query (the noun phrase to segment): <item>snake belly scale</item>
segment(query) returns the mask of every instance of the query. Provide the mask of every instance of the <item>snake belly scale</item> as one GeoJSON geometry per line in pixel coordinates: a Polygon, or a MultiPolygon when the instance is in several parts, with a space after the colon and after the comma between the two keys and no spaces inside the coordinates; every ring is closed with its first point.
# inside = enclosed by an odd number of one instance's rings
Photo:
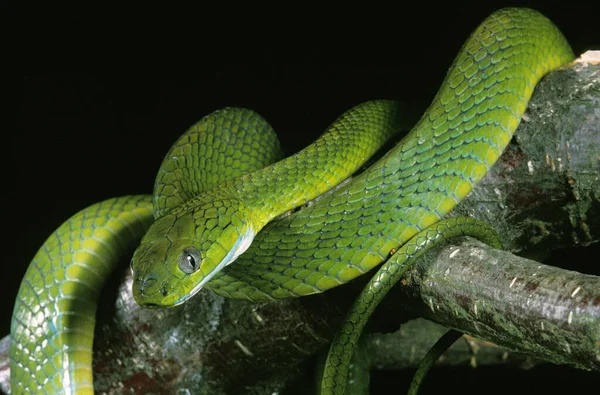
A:
{"type": "MultiPolygon", "coordinates": [[[[475,29],[455,59],[430,107],[406,137],[366,170],[311,205],[286,216],[279,215],[324,193],[355,172],[398,128],[400,114],[396,103],[385,101],[366,102],[346,112],[314,143],[296,156],[281,160],[280,147],[262,148],[265,141],[273,141],[273,133],[263,120],[247,110],[220,111],[225,120],[214,114],[201,121],[210,126],[192,128],[176,143],[163,162],[152,196],[131,196],[107,200],[83,210],[67,221],[47,240],[31,263],[17,296],[11,328],[11,386],[13,393],[92,393],[91,351],[96,298],[99,288],[117,262],[139,244],[133,256],[134,296],[141,305],[152,307],[180,305],[203,286],[226,297],[260,301],[301,296],[322,292],[345,283],[381,265],[394,252],[434,226],[447,225],[447,214],[470,192],[504,151],[519,123],[536,84],[544,75],[573,60],[573,53],[560,31],[544,16],[530,9],[508,9],[496,11],[475,29]],[[336,149],[328,154],[318,154],[340,139],[366,149],[358,154],[336,149]],[[223,142],[212,138],[236,129],[249,134],[237,140],[233,134],[223,142]],[[226,147],[229,140],[242,145],[235,154],[226,147]],[[258,130],[263,137],[246,137],[258,130]],[[361,131],[354,143],[350,137],[361,131]]],[[[323,392],[342,393],[344,385],[325,372],[323,392]]],[[[455,223],[486,235],[489,230],[479,222],[455,223]]],[[[335,376],[336,367],[329,362],[326,368],[335,376]]],[[[357,315],[363,323],[369,314],[357,315]]]]}

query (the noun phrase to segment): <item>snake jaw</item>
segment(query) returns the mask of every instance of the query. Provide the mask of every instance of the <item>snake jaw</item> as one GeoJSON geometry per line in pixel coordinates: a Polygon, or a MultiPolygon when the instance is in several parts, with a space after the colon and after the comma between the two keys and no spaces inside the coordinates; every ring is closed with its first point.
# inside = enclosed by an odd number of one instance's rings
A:
{"type": "Polygon", "coordinates": [[[222,263],[225,263],[223,267],[228,265],[232,263],[242,254],[249,248],[253,240],[256,233],[250,229],[247,229],[245,233],[239,238],[234,247],[227,256],[223,259],[222,263]]]}

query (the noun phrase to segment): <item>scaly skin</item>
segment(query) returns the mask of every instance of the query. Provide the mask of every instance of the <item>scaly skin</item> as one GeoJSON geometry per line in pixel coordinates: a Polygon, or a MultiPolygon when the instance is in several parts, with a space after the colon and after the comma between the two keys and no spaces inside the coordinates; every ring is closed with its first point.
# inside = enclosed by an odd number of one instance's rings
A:
{"type": "MultiPolygon", "coordinates": [[[[337,151],[300,163],[293,159],[276,163],[282,169],[267,168],[271,176],[256,172],[239,179],[252,182],[227,181],[256,170],[250,165],[228,162],[227,147],[212,157],[210,144],[223,145],[206,137],[206,146],[192,136],[167,155],[155,188],[154,205],[158,219],[134,256],[134,295],[141,304],[170,306],[184,301],[200,288],[193,283],[214,275],[204,286],[222,295],[255,301],[302,296],[323,291],[347,282],[386,261],[393,250],[424,245],[409,243],[437,224],[471,191],[503,152],[518,125],[537,82],[546,74],[574,58],[568,43],[553,24],[534,10],[506,9],[495,12],[476,29],[457,56],[433,102],[417,125],[403,140],[367,170],[312,205],[287,216],[280,217],[261,227],[273,217],[324,192],[328,186],[313,180],[322,180],[333,162],[345,174],[332,173],[331,187],[356,170],[332,160],[337,151]],[[191,273],[182,272],[183,249],[194,247],[201,258],[191,273]],[[231,259],[255,232],[254,240],[248,250],[229,266],[219,266],[232,247],[231,259]],[[225,224],[240,223],[242,231],[227,227],[213,231],[225,224]],[[217,167],[203,159],[206,155],[222,161],[217,167]],[[216,175],[227,166],[236,168],[222,178],[216,175]],[[224,236],[224,251],[217,251],[218,235],[224,236]],[[232,206],[215,204],[205,196],[215,197],[232,206]],[[235,208],[243,209],[237,220],[233,220],[235,208]],[[314,178],[303,178],[315,171],[322,172],[314,178]],[[209,210],[194,204],[212,205],[209,210]],[[256,185],[268,178],[269,184],[256,185]]],[[[72,219],[76,232],[56,240],[52,236],[35,257],[18,294],[11,332],[11,382],[14,393],[33,392],[58,393],[61,384],[63,393],[75,393],[79,382],[83,391],[91,389],[90,357],[91,336],[74,337],[70,334],[75,326],[88,332],[93,325],[93,301],[75,303],[82,293],[69,284],[55,297],[54,285],[69,277],[69,261],[56,252],[39,260],[38,255],[52,249],[74,257],[82,243],[86,243],[89,224],[72,219]],[[81,321],[62,328],[40,322],[61,322],[59,317],[79,317],[81,321]],[[46,360],[48,345],[57,343],[56,354],[46,360]],[[69,357],[69,350],[83,350],[80,356],[69,357]],[[55,266],[61,270],[49,272],[41,266],[55,266]],[[50,390],[37,387],[56,382],[50,390]],[[48,306],[61,305],[64,311],[48,306]]],[[[335,346],[324,377],[324,390],[339,393],[343,380],[344,365],[353,346],[344,339],[357,337],[361,329],[341,333],[342,352],[335,346]],[[332,363],[337,355],[342,364],[332,363]]],[[[369,131],[364,125],[375,122],[393,129],[398,122],[389,102],[378,102],[357,118],[347,117],[347,122],[369,131]]],[[[271,128],[241,116],[232,121],[215,119],[214,124],[231,124],[233,129],[252,129],[252,123],[267,131],[271,128]]],[[[377,298],[370,296],[356,303],[366,310],[377,298]]],[[[89,251],[89,257],[100,257],[105,253],[102,248],[89,251]]],[[[475,225],[472,233],[481,237],[484,226],[475,225]]],[[[357,328],[361,328],[369,314],[360,314],[357,328]]],[[[152,220],[145,217],[138,222],[143,229],[152,220]]],[[[205,127],[206,133],[219,134],[219,128],[205,127]]],[[[265,164],[277,159],[277,147],[265,164]]],[[[333,126],[331,136],[346,131],[333,126]]],[[[84,210],[86,216],[96,211],[94,207],[84,210]]],[[[70,225],[62,225],[58,233],[66,231],[70,225]]]]}
{"type": "Polygon", "coordinates": [[[265,119],[253,111],[242,108],[225,108],[209,114],[190,128],[175,142],[166,155],[158,171],[154,186],[153,197],[153,205],[156,218],[163,216],[166,212],[203,192],[208,191],[225,182],[265,167],[283,158],[283,154],[275,132],[265,119]]]}
{"type": "Polygon", "coordinates": [[[288,158],[249,174],[231,179],[170,209],[151,226],[133,255],[132,268],[134,273],[133,294],[138,304],[148,307],[178,305],[189,299],[226,266],[230,264],[249,247],[255,235],[274,217],[308,202],[338,185],[357,170],[371,156],[400,128],[398,104],[390,101],[373,101],[361,104],[342,114],[322,135],[315,143],[288,158]],[[181,271],[181,261],[186,259],[189,249],[194,249],[196,265],[187,272],[181,271]]]}
{"type": "Polygon", "coordinates": [[[411,132],[382,158],[350,182],[313,205],[289,216],[270,222],[255,238],[248,251],[214,277],[206,286],[212,290],[227,297],[255,300],[286,298],[318,293],[347,282],[379,265],[387,259],[391,250],[399,248],[420,231],[434,224],[446,215],[472,190],[504,151],[519,123],[536,84],[546,74],[571,61],[574,57],[568,43],[558,29],[544,16],[530,9],[503,9],[492,14],[471,35],[457,56],[433,102],[411,132]]]}
{"type": "Polygon", "coordinates": [[[325,365],[320,395],[343,394],[346,386],[350,362],[363,329],[369,318],[390,289],[400,280],[413,263],[426,252],[441,243],[458,236],[470,236],[475,237],[495,248],[502,248],[499,238],[494,230],[487,224],[477,219],[466,217],[455,217],[444,219],[418,233],[406,243],[385,262],[371,279],[354,302],[332,342],[325,365]]]}
{"type": "Polygon", "coordinates": [[[91,364],[97,297],[104,283],[117,264],[129,255],[153,220],[151,196],[128,196],[107,200],[93,205],[77,213],[59,227],[46,241],[34,257],[24,277],[16,300],[11,326],[10,365],[12,394],[32,393],[39,394],[93,394],[93,378],[91,364]]]}

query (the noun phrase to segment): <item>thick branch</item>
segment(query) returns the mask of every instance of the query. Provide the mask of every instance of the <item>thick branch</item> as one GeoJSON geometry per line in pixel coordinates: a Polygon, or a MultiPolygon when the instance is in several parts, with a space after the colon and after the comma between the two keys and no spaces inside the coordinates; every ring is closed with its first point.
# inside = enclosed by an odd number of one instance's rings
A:
{"type": "Polygon", "coordinates": [[[551,362],[589,370],[600,370],[600,277],[587,275],[550,266],[516,256],[508,252],[494,249],[474,239],[466,238],[431,253],[414,266],[391,297],[409,301],[402,305],[414,313],[448,327],[456,328],[475,337],[551,362]]]}
{"type": "MultiPolygon", "coordinates": [[[[257,304],[225,299],[204,291],[179,308],[160,311],[141,311],[130,296],[130,276],[126,277],[104,293],[102,306],[115,306],[99,311],[94,361],[97,392],[171,393],[185,389],[192,393],[268,393],[280,391],[291,378],[296,376],[309,357],[326,348],[339,322],[365,278],[321,295],[278,302],[257,304]]],[[[408,306],[411,312],[534,357],[581,368],[599,369],[599,318],[600,278],[550,267],[516,257],[507,252],[495,251],[470,240],[463,240],[459,245],[441,248],[434,262],[420,264],[411,270],[402,286],[393,291],[402,301],[390,295],[374,317],[369,329],[394,330],[405,315],[401,306],[408,306]]],[[[489,222],[500,232],[509,251],[543,252],[558,247],[587,245],[600,240],[600,158],[596,157],[600,149],[600,67],[579,65],[550,75],[537,87],[525,119],[508,151],[481,184],[457,209],[457,213],[473,215],[489,222]],[[557,113],[555,120],[542,110],[557,113]]],[[[0,349],[0,385],[8,389],[7,349],[0,349]]],[[[385,341],[386,337],[379,337],[371,346],[385,341]]],[[[374,366],[384,366],[383,362],[374,361],[374,366]]]]}

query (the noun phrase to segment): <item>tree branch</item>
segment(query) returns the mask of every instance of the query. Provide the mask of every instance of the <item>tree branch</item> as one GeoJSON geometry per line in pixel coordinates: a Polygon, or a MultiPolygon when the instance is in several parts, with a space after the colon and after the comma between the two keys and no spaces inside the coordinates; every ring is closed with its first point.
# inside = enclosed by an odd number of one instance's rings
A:
{"type": "MultiPolygon", "coordinates": [[[[400,329],[392,333],[372,333],[366,336],[368,353],[371,359],[371,368],[382,370],[416,368],[429,349],[449,328],[422,318],[417,318],[402,325],[400,329]]],[[[465,334],[463,339],[453,344],[439,360],[436,365],[445,366],[467,365],[473,367],[488,365],[515,365],[526,369],[545,362],[523,353],[519,353],[486,341],[465,334]]]]}
{"type": "Polygon", "coordinates": [[[600,370],[600,277],[557,268],[519,257],[508,252],[494,249],[474,239],[464,238],[429,254],[412,268],[392,297],[408,301],[402,305],[413,313],[448,327],[454,328],[478,338],[551,362],[588,370],[600,370]]]}

